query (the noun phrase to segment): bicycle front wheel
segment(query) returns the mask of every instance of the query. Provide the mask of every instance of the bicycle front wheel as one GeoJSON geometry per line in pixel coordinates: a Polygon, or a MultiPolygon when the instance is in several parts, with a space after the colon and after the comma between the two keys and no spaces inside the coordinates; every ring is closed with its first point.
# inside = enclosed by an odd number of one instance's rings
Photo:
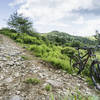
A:
{"type": "Polygon", "coordinates": [[[91,77],[94,84],[99,91],[100,89],[100,62],[98,61],[93,61],[93,63],[92,63],[90,71],[91,71],[91,77]]]}

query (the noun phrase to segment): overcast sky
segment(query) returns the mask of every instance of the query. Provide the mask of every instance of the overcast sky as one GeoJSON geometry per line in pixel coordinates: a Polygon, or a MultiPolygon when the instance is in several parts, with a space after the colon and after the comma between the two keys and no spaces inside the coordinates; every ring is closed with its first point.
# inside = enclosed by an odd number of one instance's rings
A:
{"type": "Polygon", "coordinates": [[[61,31],[62,32],[66,32],[75,35],[87,36],[95,34],[95,30],[100,30],[100,0],[2,0],[0,4],[0,27],[4,27],[6,25],[6,21],[9,17],[9,15],[13,13],[13,12],[17,10],[19,13],[23,13],[25,16],[29,17],[33,20],[34,26],[38,32],[49,32],[55,30],[61,31]]]}

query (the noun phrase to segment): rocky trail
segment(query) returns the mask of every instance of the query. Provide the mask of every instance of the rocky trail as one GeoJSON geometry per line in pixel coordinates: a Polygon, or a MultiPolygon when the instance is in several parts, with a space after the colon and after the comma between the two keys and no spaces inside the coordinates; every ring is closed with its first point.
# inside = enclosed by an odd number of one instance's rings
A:
{"type": "Polygon", "coordinates": [[[56,100],[60,100],[56,98],[58,97],[58,95],[62,96],[67,95],[70,93],[74,94],[78,88],[81,93],[85,95],[85,94],[90,95],[100,95],[96,93],[95,89],[91,89],[85,81],[80,78],[67,74],[61,70],[56,70],[54,69],[44,62],[40,60],[35,57],[32,58],[32,57],[31,53],[29,53],[24,49],[22,48],[17,44],[6,36],[0,35],[0,100],[50,100],[50,97],[51,93],[55,95],[56,100]],[[28,84],[24,81],[28,79],[29,78],[36,78],[40,80],[40,83],[38,84],[28,84]],[[49,84],[52,86],[52,90],[50,91],[46,91],[45,87],[48,83],[49,84]],[[27,60],[23,59],[23,56],[27,56],[28,58],[27,60]]]}

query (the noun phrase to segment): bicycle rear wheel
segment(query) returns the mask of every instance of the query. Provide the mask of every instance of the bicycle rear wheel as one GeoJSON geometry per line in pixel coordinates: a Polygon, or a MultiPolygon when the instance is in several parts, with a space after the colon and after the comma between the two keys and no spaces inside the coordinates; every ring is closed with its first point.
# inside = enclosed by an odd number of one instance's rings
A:
{"type": "Polygon", "coordinates": [[[100,89],[100,62],[98,61],[93,61],[93,62],[90,68],[92,69],[90,69],[91,73],[91,77],[94,84],[99,91],[100,89]]]}
{"type": "Polygon", "coordinates": [[[73,56],[73,59],[74,61],[72,65],[75,71],[76,72],[78,73],[76,74],[80,74],[81,73],[83,69],[83,65],[81,64],[83,64],[77,56],[73,56]]]}

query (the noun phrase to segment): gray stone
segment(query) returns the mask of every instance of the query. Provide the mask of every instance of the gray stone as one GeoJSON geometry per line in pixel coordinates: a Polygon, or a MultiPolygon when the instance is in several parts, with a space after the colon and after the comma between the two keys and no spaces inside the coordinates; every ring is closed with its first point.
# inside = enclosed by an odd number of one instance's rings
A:
{"type": "Polygon", "coordinates": [[[9,82],[8,83],[13,81],[12,77],[8,77],[10,78],[5,79],[5,82],[9,82]]]}
{"type": "Polygon", "coordinates": [[[19,77],[20,76],[19,72],[16,72],[15,75],[15,77],[19,77]]]}
{"type": "Polygon", "coordinates": [[[56,87],[61,88],[63,85],[64,84],[60,82],[55,80],[46,80],[46,82],[50,84],[54,87],[56,87]]]}
{"type": "Polygon", "coordinates": [[[0,80],[4,79],[4,76],[2,75],[0,75],[0,80]]]}
{"type": "Polygon", "coordinates": [[[23,100],[20,96],[16,95],[14,96],[13,96],[9,99],[12,100],[23,100]]]}
{"type": "Polygon", "coordinates": [[[16,94],[19,95],[20,93],[20,91],[17,91],[16,94]]]}
{"type": "Polygon", "coordinates": [[[14,65],[14,61],[8,61],[7,65],[8,63],[8,65],[13,66],[14,65]]]}

